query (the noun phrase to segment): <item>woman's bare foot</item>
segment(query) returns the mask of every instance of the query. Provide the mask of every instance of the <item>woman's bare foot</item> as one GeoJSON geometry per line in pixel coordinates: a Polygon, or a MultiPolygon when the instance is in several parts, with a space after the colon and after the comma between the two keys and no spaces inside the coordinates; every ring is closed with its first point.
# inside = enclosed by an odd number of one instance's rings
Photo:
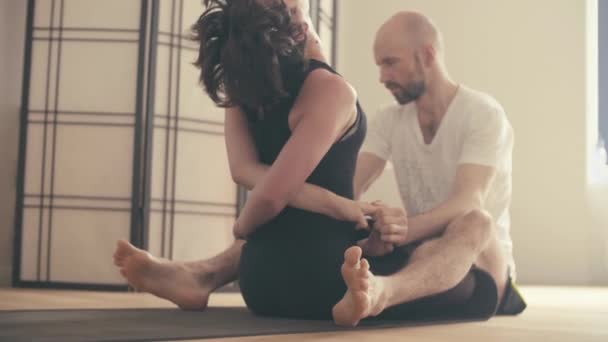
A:
{"type": "Polygon", "coordinates": [[[361,319],[371,316],[375,316],[379,314],[383,311],[386,304],[386,297],[383,291],[383,285],[381,279],[374,276],[369,270],[369,262],[365,259],[361,259],[362,251],[360,247],[354,246],[346,250],[345,255],[345,260],[341,270],[343,278],[347,286],[347,290],[343,298],[333,307],[332,312],[334,321],[337,325],[348,326],[356,326],[361,319]]]}
{"type": "Polygon", "coordinates": [[[206,308],[209,296],[215,287],[209,278],[200,269],[196,272],[187,264],[156,258],[149,253],[135,247],[125,240],[119,240],[114,255],[114,264],[120,268],[120,272],[130,285],[138,290],[148,292],[161,298],[169,300],[184,310],[202,310],[206,308]]]}

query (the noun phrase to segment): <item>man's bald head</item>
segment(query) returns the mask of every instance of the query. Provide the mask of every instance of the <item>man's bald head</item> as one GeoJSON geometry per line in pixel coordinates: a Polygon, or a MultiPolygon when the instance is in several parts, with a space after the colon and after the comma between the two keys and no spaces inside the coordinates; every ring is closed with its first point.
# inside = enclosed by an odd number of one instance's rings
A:
{"type": "Polygon", "coordinates": [[[419,98],[427,89],[432,79],[431,75],[436,71],[441,72],[443,67],[443,46],[441,33],[428,17],[416,12],[398,12],[383,24],[377,33],[374,45],[374,53],[377,64],[380,68],[380,80],[392,93],[400,104],[406,104],[419,98]]]}
{"type": "Polygon", "coordinates": [[[310,1],[308,0],[283,0],[283,1],[293,15],[296,11],[297,11],[301,12],[301,16],[304,17],[309,17],[310,15],[310,1]]]}
{"type": "Polygon", "coordinates": [[[410,49],[417,49],[423,46],[428,45],[433,46],[438,52],[443,50],[443,40],[440,32],[432,21],[421,13],[409,11],[403,11],[394,15],[381,26],[376,36],[376,44],[386,43],[403,47],[410,49]]]}

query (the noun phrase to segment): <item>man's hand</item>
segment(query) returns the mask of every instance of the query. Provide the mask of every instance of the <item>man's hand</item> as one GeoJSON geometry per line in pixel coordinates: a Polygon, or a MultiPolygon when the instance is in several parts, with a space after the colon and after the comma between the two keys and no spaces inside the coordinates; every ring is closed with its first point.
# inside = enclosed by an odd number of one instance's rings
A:
{"type": "Polygon", "coordinates": [[[374,257],[379,256],[383,256],[390,253],[394,251],[394,245],[391,243],[386,243],[381,240],[381,235],[378,230],[372,229],[368,238],[361,240],[357,243],[362,249],[363,255],[368,256],[374,257]]]}
{"type": "Polygon", "coordinates": [[[407,224],[407,214],[403,208],[391,208],[379,201],[371,203],[375,209],[372,215],[374,222],[369,237],[358,242],[358,244],[362,249],[365,256],[382,256],[391,253],[395,248],[404,244],[407,238],[408,225],[407,224]]]}
{"type": "Polygon", "coordinates": [[[372,204],[376,209],[372,215],[374,222],[373,231],[377,231],[379,234],[379,240],[384,243],[391,244],[395,247],[401,246],[405,244],[407,240],[408,230],[408,223],[407,212],[402,208],[390,207],[379,201],[377,201],[372,203],[372,204]]]}

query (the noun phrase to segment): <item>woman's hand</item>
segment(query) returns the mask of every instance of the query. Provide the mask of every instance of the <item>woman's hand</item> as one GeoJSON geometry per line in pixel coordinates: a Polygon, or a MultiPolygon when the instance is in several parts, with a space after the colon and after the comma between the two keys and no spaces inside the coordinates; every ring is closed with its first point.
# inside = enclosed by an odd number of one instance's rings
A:
{"type": "Polygon", "coordinates": [[[356,229],[364,229],[368,228],[368,224],[366,216],[372,216],[377,209],[377,208],[368,203],[355,201],[342,197],[337,196],[334,203],[332,213],[332,217],[338,220],[356,223],[356,229]]]}
{"type": "Polygon", "coordinates": [[[234,224],[233,227],[233,237],[238,240],[241,239],[246,239],[246,237],[243,231],[240,229],[239,224],[239,220],[237,219],[234,224]]]}

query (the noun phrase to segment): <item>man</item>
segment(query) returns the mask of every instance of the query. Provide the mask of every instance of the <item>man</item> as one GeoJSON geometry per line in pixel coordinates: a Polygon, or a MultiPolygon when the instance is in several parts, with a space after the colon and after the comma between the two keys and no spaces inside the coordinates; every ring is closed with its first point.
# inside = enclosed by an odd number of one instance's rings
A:
{"type": "Polygon", "coordinates": [[[389,19],[378,31],[374,46],[375,60],[380,69],[380,80],[399,103],[380,112],[372,124],[358,161],[355,183],[356,197],[365,191],[382,172],[388,160],[392,160],[401,197],[407,211],[382,205],[374,215],[376,222],[371,236],[360,244],[365,255],[383,255],[391,252],[394,248],[422,242],[414,251],[406,267],[391,276],[378,277],[359,272],[368,263],[360,261],[361,251],[354,247],[346,252],[343,275],[349,288],[347,295],[334,309],[343,325],[356,325],[361,318],[378,314],[387,308],[444,292],[457,286],[473,266],[488,273],[496,284],[499,304],[510,286],[509,276],[514,277],[515,268],[509,231],[509,206],[511,195],[511,157],[514,134],[502,108],[492,97],[458,84],[449,77],[443,59],[443,44],[441,34],[429,19],[419,13],[401,12],[389,19]]]}
{"type": "MultiPolygon", "coordinates": [[[[389,157],[393,160],[402,197],[410,218],[402,208],[390,208],[377,201],[374,228],[369,237],[359,243],[366,256],[384,256],[403,246],[415,246],[405,268],[389,276],[378,277],[365,272],[368,262],[361,259],[361,250],[356,247],[347,250],[342,271],[348,290],[343,300],[336,305],[333,312],[336,323],[343,325],[355,325],[365,317],[379,314],[387,308],[448,292],[463,282],[473,265],[489,273],[496,284],[499,299],[503,297],[508,283],[507,268],[514,272],[508,230],[508,204],[510,196],[510,160],[512,145],[512,132],[501,107],[489,97],[457,85],[448,77],[442,58],[443,50],[440,33],[428,19],[418,13],[404,12],[392,17],[378,32],[374,49],[382,81],[400,103],[381,113],[371,126],[367,141],[359,158],[355,180],[355,191],[358,197],[380,175],[389,157]]],[[[237,278],[242,240],[237,240],[230,248],[212,259],[189,263],[182,263],[159,260],[121,240],[114,261],[132,286],[170,300],[185,309],[204,309],[211,291],[237,278]]],[[[293,1],[302,11],[305,1],[293,1]]]]}

